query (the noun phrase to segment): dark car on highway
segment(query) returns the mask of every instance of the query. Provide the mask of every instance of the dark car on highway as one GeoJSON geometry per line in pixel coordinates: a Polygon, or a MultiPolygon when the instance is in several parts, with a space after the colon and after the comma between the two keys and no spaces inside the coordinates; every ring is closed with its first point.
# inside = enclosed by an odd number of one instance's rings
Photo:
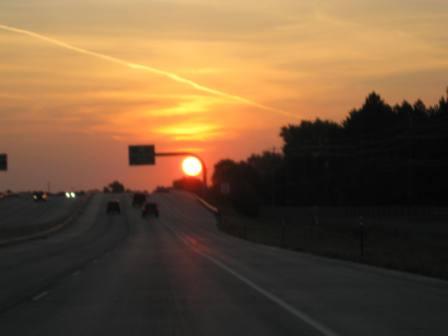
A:
{"type": "Polygon", "coordinates": [[[159,217],[159,212],[157,203],[149,202],[147,204],[146,202],[142,209],[142,217],[153,216],[157,218],[159,217]]]}
{"type": "Polygon", "coordinates": [[[132,204],[135,207],[142,207],[145,203],[147,198],[146,194],[142,193],[136,193],[133,195],[132,204]]]}
{"type": "Polygon", "coordinates": [[[106,212],[107,214],[111,214],[115,213],[120,214],[121,212],[120,202],[117,200],[112,200],[107,203],[106,212]]]}

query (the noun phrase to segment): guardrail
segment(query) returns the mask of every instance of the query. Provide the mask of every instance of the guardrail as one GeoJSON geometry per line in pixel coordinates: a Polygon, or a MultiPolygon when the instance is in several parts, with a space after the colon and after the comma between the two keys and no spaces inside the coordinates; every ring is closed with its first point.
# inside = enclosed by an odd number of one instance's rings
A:
{"type": "Polygon", "coordinates": [[[202,204],[204,207],[205,208],[214,214],[218,216],[220,215],[220,212],[218,208],[212,205],[200,197],[198,195],[197,198],[198,202],[202,204]]]}

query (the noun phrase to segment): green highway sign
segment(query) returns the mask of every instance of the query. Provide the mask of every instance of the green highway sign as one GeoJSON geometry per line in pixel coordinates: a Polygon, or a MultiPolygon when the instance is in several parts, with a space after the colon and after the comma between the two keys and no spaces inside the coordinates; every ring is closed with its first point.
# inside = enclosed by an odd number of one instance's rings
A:
{"type": "Polygon", "coordinates": [[[130,145],[129,148],[129,165],[133,166],[150,165],[155,165],[155,145],[130,145]]]}
{"type": "Polygon", "coordinates": [[[8,165],[7,154],[0,154],[0,171],[7,171],[8,169],[8,165]]]}

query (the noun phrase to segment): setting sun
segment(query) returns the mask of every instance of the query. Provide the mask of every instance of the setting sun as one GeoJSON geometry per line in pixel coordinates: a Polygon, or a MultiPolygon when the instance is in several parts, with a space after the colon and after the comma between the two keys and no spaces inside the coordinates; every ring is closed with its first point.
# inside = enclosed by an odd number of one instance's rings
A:
{"type": "Polygon", "coordinates": [[[197,158],[193,157],[188,157],[183,161],[182,166],[182,168],[185,174],[189,176],[198,176],[202,171],[202,165],[200,161],[197,158]]]}

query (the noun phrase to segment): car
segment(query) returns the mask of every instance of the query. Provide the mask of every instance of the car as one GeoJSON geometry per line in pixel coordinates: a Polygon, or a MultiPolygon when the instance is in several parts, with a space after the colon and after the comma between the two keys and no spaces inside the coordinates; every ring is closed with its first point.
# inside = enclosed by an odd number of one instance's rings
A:
{"type": "Polygon", "coordinates": [[[153,216],[157,218],[159,217],[159,213],[158,206],[156,203],[150,202],[146,202],[148,203],[145,203],[142,209],[142,217],[153,216]]]}
{"type": "Polygon", "coordinates": [[[120,214],[121,212],[120,202],[117,200],[112,200],[107,203],[106,212],[107,214],[111,214],[115,213],[120,214]]]}
{"type": "Polygon", "coordinates": [[[67,192],[65,193],[65,197],[68,199],[75,199],[77,197],[76,193],[72,191],[73,192],[67,192]]]}
{"type": "Polygon", "coordinates": [[[40,191],[35,191],[34,193],[33,191],[32,197],[35,202],[44,202],[48,200],[48,194],[44,192],[40,191]]]}
{"type": "Polygon", "coordinates": [[[143,193],[136,193],[133,195],[132,204],[135,207],[141,207],[145,204],[147,196],[143,193]]]}

